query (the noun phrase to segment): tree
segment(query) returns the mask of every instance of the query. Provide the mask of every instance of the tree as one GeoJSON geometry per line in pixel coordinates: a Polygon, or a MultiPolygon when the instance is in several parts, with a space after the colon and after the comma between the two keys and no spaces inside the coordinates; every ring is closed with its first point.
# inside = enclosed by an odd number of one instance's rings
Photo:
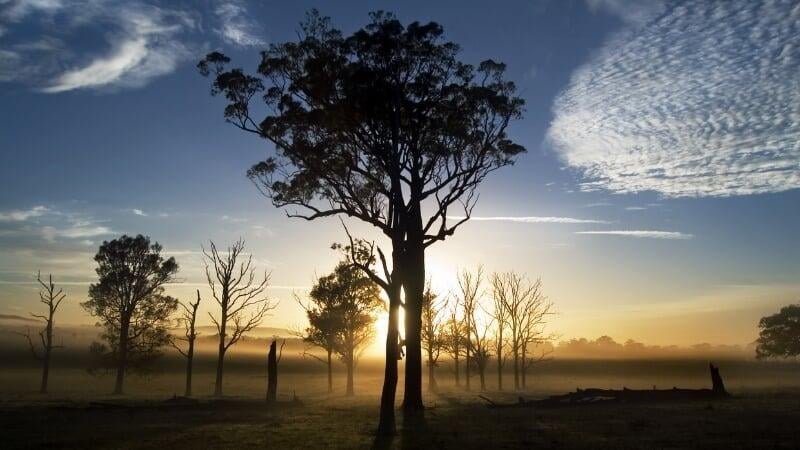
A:
{"type": "MultiPolygon", "coordinates": [[[[513,162],[513,158],[525,149],[507,138],[506,130],[510,122],[521,117],[523,100],[515,96],[515,85],[503,79],[504,65],[487,59],[476,68],[457,60],[459,46],[443,40],[443,28],[437,23],[402,25],[391,13],[375,12],[369,25],[347,37],[331,26],[329,19],[311,11],[296,42],[273,44],[263,52],[257,75],[246,74],[240,69],[227,69],[230,58],[215,51],[197,65],[202,75],[214,74],[212,94],[223,94],[228,101],[224,114],[228,122],[271,142],[277,152],[251,168],[248,175],[276,207],[298,207],[289,215],[309,220],[343,214],[374,226],[392,241],[392,267],[404,266],[395,281],[405,290],[407,358],[403,410],[411,412],[422,410],[421,314],[425,280],[425,249],[453,234],[469,217],[477,199],[475,189],[489,173],[513,162]],[[253,103],[262,98],[269,112],[263,120],[254,117],[253,103]],[[451,207],[462,208],[464,216],[452,221],[451,207]]],[[[382,409],[381,433],[394,432],[393,413],[382,409]]],[[[387,355],[387,365],[397,364],[394,355],[387,355]]],[[[387,292],[390,308],[395,286],[387,292]]]]}
{"type": "Polygon", "coordinates": [[[481,293],[481,286],[483,275],[483,270],[482,266],[478,266],[477,271],[473,273],[465,269],[458,273],[457,280],[460,292],[460,301],[463,314],[462,318],[465,335],[465,380],[466,390],[470,390],[471,381],[470,376],[472,361],[475,355],[475,347],[473,337],[477,335],[478,326],[476,322],[477,314],[479,307],[479,297],[481,293]]]}
{"type": "Polygon", "coordinates": [[[277,376],[278,365],[282,357],[282,353],[286,342],[284,339],[281,345],[279,354],[276,350],[277,344],[277,339],[273,338],[269,348],[267,360],[267,382],[266,403],[275,403],[277,400],[277,384],[278,374],[277,376]]]}
{"type": "Polygon", "coordinates": [[[454,368],[455,382],[456,386],[460,386],[460,360],[462,355],[465,355],[466,345],[466,340],[465,321],[458,317],[459,302],[457,301],[452,303],[446,323],[444,325],[444,331],[445,349],[453,360],[454,364],[454,368]]]}
{"type": "Polygon", "coordinates": [[[520,354],[521,362],[521,386],[525,390],[528,369],[535,364],[547,360],[553,349],[544,345],[552,341],[557,337],[552,334],[548,334],[545,330],[549,316],[553,314],[553,304],[543,293],[543,285],[541,279],[537,278],[535,282],[529,284],[530,289],[522,290],[527,293],[526,299],[525,316],[522,327],[520,354]]]}
{"type": "Polygon", "coordinates": [[[503,369],[506,357],[505,352],[506,336],[504,336],[508,322],[509,311],[507,307],[510,303],[507,298],[506,278],[496,273],[491,275],[491,280],[493,299],[493,311],[492,316],[496,325],[494,339],[497,368],[498,390],[503,391],[503,369]]]}
{"type": "Polygon", "coordinates": [[[171,340],[171,345],[182,355],[186,358],[186,367],[185,396],[189,398],[192,394],[192,378],[194,349],[194,345],[198,334],[195,329],[197,312],[201,299],[199,289],[197,289],[197,301],[193,303],[190,302],[188,306],[180,302],[180,306],[183,310],[182,316],[178,320],[179,324],[184,328],[184,336],[175,338],[171,340]],[[181,341],[186,343],[186,351],[175,341],[181,341]]]}
{"type": "Polygon", "coordinates": [[[30,350],[34,357],[42,362],[42,376],[40,386],[40,393],[44,394],[47,393],[51,356],[53,350],[62,346],[54,345],[53,341],[54,319],[55,314],[60,304],[66,296],[62,289],[57,290],[50,274],[47,284],[41,278],[41,273],[37,273],[37,281],[42,287],[39,293],[40,298],[40,302],[47,306],[47,315],[31,314],[34,317],[43,320],[45,324],[44,328],[38,332],[41,344],[41,353],[37,350],[37,346],[33,341],[29,332],[22,334],[26,338],[28,342],[30,350]]]}
{"type": "Polygon", "coordinates": [[[428,283],[423,301],[422,314],[422,347],[427,355],[428,375],[428,389],[432,392],[436,390],[436,382],[434,374],[434,370],[438,363],[440,355],[446,344],[444,319],[441,314],[445,309],[447,305],[446,299],[437,301],[437,297],[428,283]]]}
{"type": "Polygon", "coordinates": [[[89,299],[80,305],[98,320],[97,326],[105,328],[101,337],[106,343],[93,343],[90,350],[100,358],[104,368],[116,368],[115,394],[122,394],[125,372],[131,370],[145,370],[161,353],[159,349],[170,342],[168,331],[168,319],[178,307],[178,300],[164,294],[164,286],[173,280],[179,266],[172,257],[165,260],[161,255],[162,247],[157,243],[151,244],[150,239],[141,235],[134,237],[124,235],[118,239],[103,242],[94,258],[98,266],[95,270],[100,280],[89,287],[89,299]]]}
{"type": "Polygon", "coordinates": [[[206,260],[206,277],[213,296],[220,308],[219,318],[209,313],[209,316],[217,329],[219,341],[214,396],[223,396],[223,379],[225,355],[229,348],[236,344],[245,334],[260,324],[264,317],[278,305],[266,296],[266,290],[269,284],[269,273],[265,272],[263,278],[257,279],[252,254],[242,261],[238,259],[244,255],[245,243],[240,238],[221,255],[214,242],[210,241],[210,251],[202,250],[206,260]]]}
{"type": "Polygon", "coordinates": [[[759,322],[759,326],[760,330],[758,339],[756,341],[756,357],[760,359],[770,357],[779,357],[786,358],[800,355],[800,304],[793,304],[782,307],[779,313],[761,318],[759,322]]]}
{"type": "Polygon", "coordinates": [[[305,305],[296,294],[295,299],[305,311],[309,325],[302,333],[297,333],[308,346],[321,348],[326,354],[325,360],[305,350],[303,355],[311,357],[326,365],[327,371],[327,377],[328,393],[333,392],[332,369],[332,355],[335,353],[341,324],[340,312],[337,307],[338,299],[333,296],[323,295],[315,293],[315,288],[319,283],[319,279],[310,293],[311,303],[305,305]]]}

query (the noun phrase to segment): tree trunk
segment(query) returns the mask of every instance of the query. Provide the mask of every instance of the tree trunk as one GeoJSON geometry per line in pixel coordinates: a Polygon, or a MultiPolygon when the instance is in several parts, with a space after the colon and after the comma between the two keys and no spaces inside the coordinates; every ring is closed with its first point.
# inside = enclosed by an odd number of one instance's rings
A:
{"type": "Polygon", "coordinates": [[[514,384],[515,390],[520,390],[519,362],[519,351],[518,346],[515,342],[513,352],[513,362],[514,380],[514,384]]]}
{"type": "Polygon", "coordinates": [[[51,307],[50,315],[47,323],[46,334],[46,339],[43,358],[43,367],[40,388],[40,394],[47,394],[50,363],[52,347],[52,330],[53,312],[51,307]]]}
{"type": "Polygon", "coordinates": [[[112,394],[117,395],[123,394],[123,389],[124,377],[127,363],[129,324],[129,318],[123,318],[120,330],[119,346],[118,351],[117,370],[114,390],[112,394]]]}
{"type": "Polygon", "coordinates": [[[435,392],[437,387],[435,378],[434,373],[435,364],[431,352],[428,352],[428,388],[429,392],[435,392]]]}
{"type": "Polygon", "coordinates": [[[333,392],[332,368],[332,350],[328,349],[327,352],[327,374],[328,388],[328,392],[329,394],[333,392]]]}
{"type": "Polygon", "coordinates": [[[522,347],[521,358],[521,386],[523,390],[526,389],[526,374],[527,370],[526,363],[526,356],[527,354],[525,346],[522,347]]]}
{"type": "Polygon", "coordinates": [[[225,340],[226,322],[227,318],[223,312],[221,323],[221,328],[219,336],[218,355],[215,384],[214,396],[219,397],[223,395],[223,385],[224,361],[226,349],[225,346],[225,340]]]}
{"type": "MultiPolygon", "coordinates": [[[[389,299],[389,312],[385,350],[386,357],[384,379],[381,397],[380,415],[377,433],[384,436],[396,434],[396,428],[394,407],[398,377],[399,341],[399,322],[398,318],[400,303],[400,284],[395,282],[388,293],[389,299]]],[[[396,255],[400,250],[396,250],[393,256],[393,263],[396,268],[399,259],[396,255]]]]}
{"type": "Polygon", "coordinates": [[[353,396],[354,394],[353,378],[354,372],[354,359],[352,353],[347,357],[346,364],[347,375],[346,388],[346,396],[353,396]]]}
{"type": "Polygon", "coordinates": [[[485,367],[481,367],[480,369],[479,367],[480,387],[481,391],[485,391],[485,367]]]}
{"type": "Polygon", "coordinates": [[[460,371],[459,364],[460,362],[458,357],[456,353],[456,355],[454,358],[455,379],[455,381],[456,387],[460,386],[460,371]]]}
{"type": "Polygon", "coordinates": [[[277,396],[277,369],[276,340],[273,340],[270,346],[267,362],[267,386],[266,401],[269,403],[275,403],[277,396]]]}
{"type": "Polygon", "coordinates": [[[470,371],[471,362],[470,351],[469,347],[467,347],[465,353],[466,351],[465,362],[465,387],[467,391],[470,391],[470,375],[471,369],[470,371]]]}
{"type": "Polygon", "coordinates": [[[503,390],[503,386],[502,367],[502,357],[498,355],[497,368],[498,388],[499,392],[503,390]]]}
{"type": "Polygon", "coordinates": [[[421,234],[418,243],[414,239],[416,233],[410,233],[407,245],[408,257],[408,262],[404,271],[403,285],[405,293],[405,330],[406,350],[405,385],[403,407],[405,413],[415,414],[424,409],[422,397],[422,352],[421,343],[422,315],[422,305],[425,281],[425,266],[424,249],[422,245],[421,234]]]}
{"type": "Polygon", "coordinates": [[[188,344],[189,344],[187,352],[186,378],[185,387],[185,397],[191,397],[192,393],[192,383],[193,357],[194,339],[190,339],[188,344]]]}

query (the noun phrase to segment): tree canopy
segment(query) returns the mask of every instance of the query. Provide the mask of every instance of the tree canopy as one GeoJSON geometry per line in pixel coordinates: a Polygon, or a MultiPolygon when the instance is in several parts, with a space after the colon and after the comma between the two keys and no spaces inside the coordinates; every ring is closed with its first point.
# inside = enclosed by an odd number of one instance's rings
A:
{"type": "Polygon", "coordinates": [[[800,304],[795,304],[782,307],[779,313],[768,316],[762,318],[759,323],[760,332],[756,344],[757,344],[756,351],[757,358],[776,357],[790,357],[800,355],[800,304]]]}

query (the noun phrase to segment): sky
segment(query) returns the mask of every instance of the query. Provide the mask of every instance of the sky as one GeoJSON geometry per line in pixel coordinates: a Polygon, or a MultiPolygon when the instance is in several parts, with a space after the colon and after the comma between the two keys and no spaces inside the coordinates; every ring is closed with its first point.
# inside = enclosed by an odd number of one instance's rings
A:
{"type": "MultiPolygon", "coordinates": [[[[392,10],[404,23],[434,21],[443,24],[447,38],[462,46],[461,59],[476,64],[488,58],[504,62],[526,103],[524,118],[511,126],[510,136],[528,150],[515,164],[493,174],[483,183],[473,219],[454,236],[430,248],[427,263],[434,288],[445,295],[452,288],[456,271],[482,264],[487,272],[513,270],[541,280],[557,311],[550,329],[564,338],[607,335],[654,344],[748,344],[757,337],[757,319],[800,297],[800,2],[779,0],[681,1],[581,0],[508,2],[458,1],[247,2],[239,1],[0,0],[0,314],[24,315],[39,308],[35,273],[52,273],[68,294],[59,319],[63,324],[93,323],[80,306],[95,275],[92,257],[101,242],[124,234],[147,234],[180,263],[180,280],[167,291],[187,301],[196,288],[207,293],[200,250],[211,238],[221,247],[243,237],[260,270],[271,271],[271,296],[281,304],[263,325],[301,328],[304,319],[293,295],[302,297],[316,276],[329,272],[340,256],[329,247],[345,238],[337,219],[308,222],[289,218],[271,205],[245,177],[246,170],[273,150],[269,145],[224,123],[222,101],[209,95],[209,81],[198,74],[194,66],[208,51],[221,50],[246,69],[254,69],[265,46],[294,39],[306,11],[316,7],[345,33],[366,25],[370,10],[392,10]]],[[[354,231],[369,238],[375,231],[351,222],[354,231]]],[[[212,311],[210,300],[200,310],[212,311]]]]}

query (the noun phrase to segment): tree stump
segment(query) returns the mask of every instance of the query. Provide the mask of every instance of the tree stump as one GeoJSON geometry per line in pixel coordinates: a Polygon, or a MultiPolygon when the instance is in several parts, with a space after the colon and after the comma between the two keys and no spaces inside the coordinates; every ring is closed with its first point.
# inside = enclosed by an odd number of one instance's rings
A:
{"type": "Polygon", "coordinates": [[[266,399],[267,403],[272,403],[276,402],[277,384],[277,369],[276,340],[273,340],[270,346],[267,361],[267,390],[266,399]]]}

